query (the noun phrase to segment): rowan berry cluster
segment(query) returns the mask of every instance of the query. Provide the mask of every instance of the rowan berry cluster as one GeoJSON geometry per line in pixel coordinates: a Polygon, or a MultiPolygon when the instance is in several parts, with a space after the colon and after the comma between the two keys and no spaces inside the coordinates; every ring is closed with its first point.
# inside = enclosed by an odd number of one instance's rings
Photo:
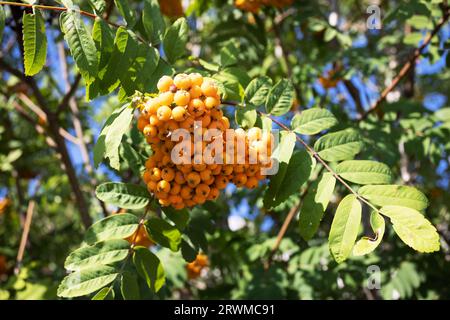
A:
{"type": "Polygon", "coordinates": [[[198,254],[193,262],[187,264],[186,267],[187,272],[189,280],[190,279],[194,279],[199,277],[201,273],[202,270],[209,265],[209,261],[207,256],[203,254],[198,254]]]}
{"type": "Polygon", "coordinates": [[[143,100],[140,106],[141,114],[138,120],[138,128],[145,136],[153,151],[145,164],[146,169],[142,176],[150,193],[154,194],[162,206],[171,206],[177,209],[203,204],[206,200],[215,200],[220,192],[230,181],[238,187],[255,188],[265,176],[261,174],[261,169],[271,165],[270,153],[272,140],[270,134],[265,134],[258,128],[253,128],[247,132],[241,129],[230,129],[229,121],[220,108],[221,101],[216,83],[210,79],[204,79],[200,74],[179,74],[172,78],[164,75],[157,84],[159,95],[143,100]],[[220,155],[223,161],[207,161],[206,155],[210,155],[210,159],[220,155]],[[184,131],[188,135],[176,137],[179,131],[184,131]],[[189,147],[177,149],[181,145],[189,147]],[[200,135],[201,140],[195,140],[200,135]]]}
{"type": "Polygon", "coordinates": [[[251,12],[256,13],[259,11],[262,6],[273,6],[278,8],[282,8],[286,6],[293,4],[293,0],[235,0],[235,3],[236,7],[242,10],[251,12]]]}

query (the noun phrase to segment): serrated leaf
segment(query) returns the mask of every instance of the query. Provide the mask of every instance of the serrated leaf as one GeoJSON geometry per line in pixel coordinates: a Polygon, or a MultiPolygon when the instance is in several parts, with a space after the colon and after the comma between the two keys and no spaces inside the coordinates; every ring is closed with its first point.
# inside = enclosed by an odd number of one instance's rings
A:
{"type": "Polygon", "coordinates": [[[149,288],[153,290],[154,292],[158,292],[165,282],[165,273],[162,265],[158,257],[146,248],[142,247],[136,247],[133,257],[133,261],[135,265],[139,275],[145,280],[149,288]]]}
{"type": "Polygon", "coordinates": [[[172,221],[174,222],[176,227],[181,231],[185,229],[189,222],[190,217],[188,209],[176,210],[171,207],[165,207],[163,208],[162,209],[163,213],[172,221]]]}
{"type": "Polygon", "coordinates": [[[368,254],[375,250],[381,242],[385,231],[385,221],[383,217],[377,212],[373,211],[370,218],[370,223],[373,231],[375,235],[375,239],[367,237],[363,237],[357,241],[353,249],[353,256],[360,256],[368,254]]]}
{"type": "Polygon", "coordinates": [[[181,234],[179,230],[174,226],[167,222],[161,219],[157,218],[150,218],[146,223],[147,229],[152,240],[153,240],[162,246],[170,249],[175,252],[179,250],[179,247],[181,243],[181,234]]]}
{"type": "Polygon", "coordinates": [[[64,266],[66,270],[75,271],[86,269],[99,265],[107,265],[119,261],[121,261],[127,257],[130,247],[129,241],[118,239],[96,243],[95,245],[83,247],[76,250],[71,253],[66,260],[64,266]]]}
{"type": "Polygon", "coordinates": [[[96,15],[101,15],[104,11],[106,7],[106,3],[105,0],[88,0],[88,1],[90,5],[95,11],[98,14],[96,15]]]}
{"type": "Polygon", "coordinates": [[[272,158],[280,163],[284,163],[288,164],[294,149],[296,140],[296,136],[295,133],[286,131],[281,131],[280,136],[281,134],[280,141],[276,147],[272,154],[272,158]]]}
{"type": "Polygon", "coordinates": [[[352,129],[347,129],[340,131],[326,134],[317,140],[314,146],[315,149],[318,153],[321,158],[328,161],[336,161],[347,160],[352,158],[363,149],[363,142],[362,138],[358,132],[352,129]]]}
{"type": "Polygon", "coordinates": [[[235,112],[235,118],[236,122],[239,126],[240,127],[245,129],[252,128],[255,124],[257,120],[257,112],[255,108],[249,106],[245,107],[237,106],[235,112]]]}
{"type": "Polygon", "coordinates": [[[338,164],[336,168],[336,173],[340,175],[344,179],[354,183],[365,185],[366,184],[388,184],[392,182],[393,177],[392,173],[390,169],[386,164],[374,161],[366,160],[348,160],[338,164]]]}
{"type": "Polygon", "coordinates": [[[159,44],[161,42],[166,28],[163,16],[161,15],[159,4],[157,0],[145,0],[144,5],[144,9],[142,15],[142,21],[146,32],[152,44],[155,45],[159,44]]]}
{"type": "Polygon", "coordinates": [[[291,195],[299,192],[302,185],[308,180],[315,165],[315,161],[306,150],[302,150],[294,152],[288,163],[289,164],[281,163],[278,173],[271,177],[268,187],[264,197],[264,204],[266,208],[271,208],[276,206],[288,199],[291,195]]]}
{"type": "Polygon", "coordinates": [[[266,111],[270,114],[277,116],[283,115],[288,112],[291,108],[294,100],[295,94],[294,89],[292,84],[289,80],[283,79],[275,84],[270,91],[267,97],[266,104],[266,111]]]}
{"type": "Polygon", "coordinates": [[[99,18],[96,18],[93,27],[92,36],[97,49],[99,65],[99,69],[103,69],[108,62],[113,51],[114,45],[114,35],[109,25],[103,20],[99,18]]]}
{"type": "Polygon", "coordinates": [[[99,221],[93,224],[87,231],[85,237],[85,242],[88,244],[93,244],[97,242],[110,240],[117,239],[122,239],[126,238],[130,236],[137,230],[139,223],[139,218],[131,214],[124,213],[126,214],[118,214],[110,216],[99,221]]]}
{"type": "Polygon", "coordinates": [[[220,62],[222,67],[225,67],[233,65],[237,63],[238,61],[239,50],[238,50],[233,42],[228,42],[220,51],[220,62]]]}
{"type": "Polygon", "coordinates": [[[435,227],[418,211],[410,208],[397,205],[389,205],[381,208],[380,211],[383,215],[389,217],[393,226],[394,230],[403,242],[417,251],[427,253],[437,251],[440,249],[439,235],[435,227]]]}
{"type": "Polygon", "coordinates": [[[136,176],[140,176],[141,174],[145,169],[144,162],[145,164],[146,157],[142,154],[138,153],[133,147],[132,145],[125,141],[123,141],[120,146],[120,156],[122,160],[126,162],[128,166],[133,172],[136,176]]]}
{"type": "Polygon", "coordinates": [[[92,293],[109,284],[115,280],[119,274],[115,268],[108,266],[97,266],[92,268],[86,269],[72,273],[63,279],[58,289],[57,294],[58,296],[67,298],[83,296],[92,293]]]}
{"type": "Polygon", "coordinates": [[[100,290],[93,296],[91,300],[113,300],[115,295],[114,293],[114,289],[111,287],[105,287],[100,290]]]}
{"type": "Polygon", "coordinates": [[[185,54],[186,50],[186,46],[188,38],[188,31],[189,31],[187,22],[185,18],[180,18],[174,22],[173,25],[168,28],[165,34],[163,41],[164,52],[169,62],[173,63],[179,58],[185,54]]]}
{"type": "Polygon", "coordinates": [[[334,190],[336,181],[335,177],[329,173],[324,173],[321,178],[313,183],[308,190],[300,210],[299,221],[299,225],[300,235],[307,241],[311,239],[317,231],[324,214],[334,190]]]}
{"type": "Polygon", "coordinates": [[[127,26],[127,28],[133,28],[136,22],[135,15],[135,14],[133,10],[129,4],[129,0],[114,0],[116,6],[126,22],[127,26]]]}
{"type": "Polygon", "coordinates": [[[262,105],[266,100],[272,86],[272,81],[269,77],[263,76],[264,77],[259,77],[252,80],[248,85],[245,90],[245,101],[253,105],[258,106],[262,105]]]}
{"type": "Polygon", "coordinates": [[[72,11],[62,12],[60,17],[64,36],[69,48],[78,68],[86,83],[90,83],[93,82],[98,72],[97,51],[93,40],[80,17],[76,12],[72,11]]]}
{"type": "Polygon", "coordinates": [[[356,196],[352,194],[350,194],[343,199],[338,206],[332,223],[328,239],[330,251],[337,263],[345,261],[350,254],[355,243],[357,237],[361,219],[362,206],[356,196]]]}
{"type": "Polygon", "coordinates": [[[326,109],[318,108],[312,108],[301,112],[300,114],[296,114],[292,120],[291,124],[291,128],[296,132],[300,134],[309,135],[313,135],[330,128],[339,123],[332,113],[326,109]]]}
{"type": "Polygon", "coordinates": [[[24,10],[23,21],[23,35],[24,57],[24,64],[25,74],[29,76],[37,74],[43,67],[45,65],[47,52],[47,41],[45,27],[45,22],[39,10],[34,10],[34,14],[27,14],[24,10]]]}
{"type": "Polygon", "coordinates": [[[428,200],[424,194],[415,188],[410,186],[388,185],[368,185],[361,187],[358,191],[359,194],[368,200],[373,204],[380,206],[391,205],[396,205],[408,207],[418,210],[423,210],[428,207],[428,200]]]}
{"type": "Polygon", "coordinates": [[[122,296],[124,300],[139,300],[140,298],[140,293],[139,286],[136,275],[130,272],[125,271],[122,275],[120,288],[122,296]]]}
{"type": "Polygon", "coordinates": [[[151,198],[149,193],[146,188],[139,185],[124,183],[109,182],[101,184],[97,187],[95,191],[97,198],[107,203],[126,209],[139,209],[143,208],[149,204],[151,198]]]}

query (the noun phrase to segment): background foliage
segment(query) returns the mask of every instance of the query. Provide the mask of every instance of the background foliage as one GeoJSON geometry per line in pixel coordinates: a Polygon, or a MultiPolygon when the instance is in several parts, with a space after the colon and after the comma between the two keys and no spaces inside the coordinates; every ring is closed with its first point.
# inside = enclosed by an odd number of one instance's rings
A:
{"type": "Polygon", "coordinates": [[[184,10],[177,1],[131,1],[63,1],[41,1],[32,9],[33,1],[22,1],[22,5],[3,3],[0,7],[0,98],[2,110],[0,117],[0,299],[54,299],[58,296],[71,297],[143,299],[180,298],[404,299],[446,299],[449,295],[449,159],[450,109],[448,105],[449,80],[449,8],[446,1],[384,1],[380,3],[382,23],[381,30],[367,30],[367,6],[373,3],[361,1],[296,1],[279,9],[269,4],[252,13],[238,9],[232,1],[184,0],[184,10]],[[155,206],[140,181],[143,162],[151,152],[135,126],[133,109],[128,105],[136,91],[153,93],[161,75],[197,71],[220,82],[225,112],[235,127],[271,126],[283,129],[280,173],[253,191],[229,187],[218,200],[181,213],[155,206]],[[148,214],[145,229],[157,244],[149,249],[137,246],[129,256],[129,242],[122,240],[141,228],[144,211],[148,214]],[[380,214],[361,202],[328,172],[333,171],[373,205],[383,207],[380,214]],[[368,267],[375,265],[381,270],[381,290],[367,289],[368,267]],[[208,261],[197,274],[186,270],[187,263],[193,261],[199,251],[207,255],[208,261]],[[19,249],[22,235],[28,235],[23,257],[19,249]],[[319,162],[307,155],[312,146],[318,152],[319,162]],[[441,250],[426,255],[412,250],[404,242],[422,252],[441,250]],[[350,228],[339,229],[347,220],[352,222],[350,228]],[[424,216],[437,228],[438,238],[424,216]],[[127,214],[110,215],[119,208],[127,214]],[[114,194],[127,194],[118,199],[114,194]]]}

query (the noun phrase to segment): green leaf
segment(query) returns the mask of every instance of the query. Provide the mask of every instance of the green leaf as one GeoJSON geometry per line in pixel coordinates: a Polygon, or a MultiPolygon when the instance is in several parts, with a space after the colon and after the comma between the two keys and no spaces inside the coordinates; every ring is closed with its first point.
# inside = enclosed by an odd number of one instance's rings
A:
{"type": "Polygon", "coordinates": [[[358,234],[361,218],[362,207],[359,201],[355,195],[351,194],[345,197],[340,203],[335,214],[331,227],[328,241],[330,250],[336,262],[340,263],[346,260],[351,253],[358,234]]]}
{"type": "Polygon", "coordinates": [[[446,107],[448,108],[443,108],[436,111],[435,114],[436,118],[441,121],[447,122],[450,121],[450,107],[446,107]]]}
{"type": "Polygon", "coordinates": [[[136,176],[140,176],[141,174],[145,169],[144,162],[145,164],[146,157],[135,150],[132,145],[125,141],[123,141],[120,146],[120,156],[122,160],[126,162],[128,166],[133,172],[136,176]]]}
{"type": "Polygon", "coordinates": [[[238,61],[239,50],[238,50],[233,42],[228,42],[220,51],[220,62],[223,68],[224,67],[230,66],[236,64],[238,61]]]}
{"type": "Polygon", "coordinates": [[[149,234],[152,240],[153,240],[162,246],[166,247],[170,249],[175,252],[178,251],[181,243],[181,234],[179,230],[174,226],[167,222],[159,218],[150,218],[146,223],[149,234]]]}
{"type": "Polygon", "coordinates": [[[97,15],[101,15],[104,11],[106,7],[106,2],[103,0],[88,0],[89,4],[95,11],[97,15]]]}
{"type": "Polygon", "coordinates": [[[236,122],[239,126],[240,127],[245,129],[252,128],[255,124],[257,120],[257,112],[255,108],[248,106],[249,107],[237,106],[235,110],[235,116],[236,122]]]}
{"type": "Polygon", "coordinates": [[[358,132],[352,129],[347,129],[340,131],[326,134],[316,141],[314,148],[318,152],[319,156],[325,160],[330,161],[338,161],[350,159],[354,157],[358,153],[362,150],[363,146],[362,138],[358,132]]]}
{"type": "Polygon", "coordinates": [[[119,273],[117,272],[115,268],[108,266],[97,266],[92,268],[86,269],[72,273],[63,279],[58,289],[57,294],[60,297],[71,298],[86,295],[96,291],[114,281],[117,277],[119,273]]]}
{"type": "Polygon", "coordinates": [[[299,219],[299,225],[300,235],[307,241],[311,239],[317,231],[335,187],[336,179],[331,173],[324,173],[319,180],[316,180],[309,188],[306,195],[300,210],[299,219]]]}
{"type": "Polygon", "coordinates": [[[126,209],[139,209],[143,208],[149,204],[151,198],[149,193],[147,189],[139,185],[124,183],[109,182],[101,184],[97,187],[95,192],[98,199],[110,204],[126,209]]]}
{"type": "Polygon", "coordinates": [[[291,125],[292,129],[296,132],[300,134],[307,135],[313,135],[330,128],[339,123],[332,113],[326,109],[318,108],[312,108],[301,112],[300,114],[296,114],[292,120],[291,125]]]}
{"type": "Polygon", "coordinates": [[[109,25],[103,20],[99,18],[96,18],[94,24],[92,34],[95,45],[96,45],[99,64],[99,69],[103,69],[105,67],[109,60],[114,48],[114,35],[109,25]]]}
{"type": "Polygon", "coordinates": [[[80,248],[72,252],[66,260],[64,267],[70,271],[76,271],[94,267],[98,265],[107,265],[119,261],[121,261],[127,257],[130,247],[129,241],[118,239],[96,243],[94,246],[88,246],[80,248]]]}
{"type": "Polygon", "coordinates": [[[159,4],[157,0],[145,0],[144,5],[144,9],[142,15],[142,21],[146,32],[152,44],[156,45],[160,43],[163,37],[165,30],[165,22],[160,10],[159,4]]]}
{"type": "Polygon", "coordinates": [[[130,5],[128,0],[114,0],[115,3],[120,13],[124,18],[126,22],[127,26],[127,28],[133,28],[136,22],[135,15],[135,14],[130,5]]]}
{"type": "Polygon", "coordinates": [[[140,293],[139,286],[136,275],[130,272],[124,272],[122,275],[121,280],[121,284],[120,288],[122,296],[124,300],[139,300],[140,298],[140,293]]]}
{"type": "Polygon", "coordinates": [[[24,57],[24,64],[25,74],[29,76],[35,75],[42,69],[46,62],[47,46],[47,41],[45,27],[45,22],[39,10],[34,10],[35,14],[26,14],[24,10],[23,21],[23,35],[24,57]]]}
{"type": "Polygon", "coordinates": [[[277,174],[271,177],[268,188],[264,197],[264,204],[268,209],[276,206],[288,199],[292,194],[299,193],[301,186],[308,180],[315,165],[315,161],[306,150],[302,150],[294,152],[288,164],[282,163],[277,174]]]}
{"type": "Polygon", "coordinates": [[[136,62],[133,67],[136,71],[136,76],[134,81],[139,91],[143,92],[147,91],[149,87],[154,86],[158,79],[156,72],[160,61],[160,57],[158,52],[156,48],[152,48],[142,44],[139,46],[139,50],[136,62]]]}
{"type": "Polygon", "coordinates": [[[245,91],[245,101],[253,105],[258,106],[262,105],[266,100],[270,90],[272,86],[272,80],[266,76],[262,76],[264,77],[259,77],[252,80],[246,88],[245,91]]]}
{"type": "Polygon", "coordinates": [[[181,246],[181,251],[183,259],[188,262],[191,262],[195,260],[197,256],[198,252],[198,250],[197,249],[192,247],[186,240],[182,239],[181,246]]]}
{"type": "Polygon", "coordinates": [[[375,250],[381,242],[385,231],[385,221],[383,217],[377,212],[373,211],[370,218],[370,223],[373,231],[375,235],[375,239],[368,237],[363,237],[357,241],[353,249],[353,256],[360,256],[368,254],[375,250]]]}
{"type": "Polygon", "coordinates": [[[296,140],[296,136],[295,133],[286,131],[281,131],[280,136],[281,134],[280,141],[276,147],[272,154],[272,158],[280,163],[284,163],[288,164],[294,149],[296,140]]]}
{"type": "Polygon", "coordinates": [[[78,13],[72,11],[62,12],[60,17],[64,36],[72,55],[81,74],[87,84],[93,82],[98,72],[97,52],[95,44],[92,38],[88,32],[78,13]]]}
{"type": "Polygon", "coordinates": [[[93,296],[91,300],[114,300],[114,295],[115,297],[114,291],[112,287],[105,287],[100,290],[93,296]]]}
{"type": "MultiPolygon", "coordinates": [[[[110,117],[107,122],[107,125],[105,137],[103,141],[104,145],[104,156],[109,159],[109,164],[113,169],[120,170],[120,164],[119,147],[121,143],[123,135],[128,131],[131,122],[133,118],[133,108],[126,106],[117,115],[115,114],[110,117]]],[[[99,141],[97,141],[97,144],[102,142],[99,136],[99,141]]],[[[103,129],[101,134],[102,136],[103,129]]]]}
{"type": "Polygon", "coordinates": [[[112,215],[97,222],[92,225],[87,231],[85,237],[85,242],[88,244],[93,244],[97,242],[110,240],[117,239],[122,239],[126,238],[130,236],[137,230],[139,223],[139,218],[131,214],[124,213],[126,214],[118,214],[112,215]]]}
{"type": "Polygon", "coordinates": [[[403,206],[418,210],[425,210],[428,206],[428,200],[424,194],[415,188],[410,186],[388,185],[369,185],[361,187],[358,191],[358,193],[375,205],[381,206],[390,205],[396,205],[403,206]]]}
{"type": "Polygon", "coordinates": [[[140,276],[145,279],[148,286],[151,289],[155,292],[158,292],[165,282],[165,273],[162,265],[158,257],[146,248],[142,247],[136,247],[133,257],[133,261],[140,276]]]}
{"type": "Polygon", "coordinates": [[[2,5],[1,7],[0,5],[0,44],[2,39],[4,28],[5,28],[5,24],[6,16],[5,12],[2,5]]]}
{"type": "Polygon", "coordinates": [[[380,212],[384,215],[390,218],[392,224],[395,231],[402,241],[412,248],[420,252],[425,252],[427,253],[437,251],[440,249],[439,235],[436,230],[436,229],[419,211],[409,208],[396,205],[389,205],[381,208],[380,212]]]}
{"type": "Polygon", "coordinates": [[[185,18],[180,18],[174,22],[173,25],[168,28],[165,34],[163,41],[164,52],[169,62],[173,63],[179,58],[185,54],[186,50],[185,48],[187,43],[188,37],[188,31],[189,31],[187,22],[185,18]]]}
{"type": "Polygon", "coordinates": [[[392,182],[393,177],[392,173],[390,169],[386,164],[374,161],[366,160],[349,160],[341,163],[337,165],[336,169],[336,173],[340,175],[344,179],[354,183],[365,185],[366,184],[388,184],[392,182]]]}
{"type": "Polygon", "coordinates": [[[177,228],[181,231],[185,229],[189,222],[190,217],[188,209],[176,210],[171,207],[163,207],[162,210],[165,215],[172,221],[174,222],[177,228]]]}
{"type": "Polygon", "coordinates": [[[266,111],[270,114],[277,116],[282,115],[286,113],[291,109],[294,99],[295,94],[294,89],[292,84],[289,80],[283,79],[274,85],[270,91],[266,101],[266,111]]]}

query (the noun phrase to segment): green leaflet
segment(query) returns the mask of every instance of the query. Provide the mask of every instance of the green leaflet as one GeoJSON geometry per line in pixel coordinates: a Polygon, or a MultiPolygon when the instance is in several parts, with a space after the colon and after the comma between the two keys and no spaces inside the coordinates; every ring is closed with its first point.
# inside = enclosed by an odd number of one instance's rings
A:
{"type": "Polygon", "coordinates": [[[386,164],[374,161],[366,160],[349,160],[338,164],[336,168],[336,173],[340,175],[344,179],[354,183],[361,184],[388,184],[392,182],[393,178],[392,173],[390,169],[386,164]]]}
{"type": "Polygon", "coordinates": [[[264,204],[268,209],[276,206],[288,199],[291,195],[299,192],[301,187],[309,178],[316,163],[315,159],[311,157],[306,150],[302,150],[294,152],[288,163],[280,163],[280,167],[278,173],[271,177],[268,188],[264,197],[264,204]]]}
{"type": "Polygon", "coordinates": [[[400,205],[388,205],[381,208],[380,212],[384,215],[390,218],[392,224],[395,231],[402,241],[417,251],[429,253],[430,252],[438,251],[440,247],[439,235],[437,232],[435,227],[418,211],[411,208],[399,206],[400,205]]]}
{"type": "Polygon", "coordinates": [[[107,182],[102,184],[97,187],[95,191],[97,198],[107,203],[126,209],[139,209],[143,208],[149,204],[151,198],[149,193],[146,188],[139,185],[124,183],[107,182]]]}
{"type": "Polygon", "coordinates": [[[275,84],[270,91],[267,97],[266,104],[266,109],[267,113],[277,116],[283,115],[289,111],[292,106],[295,96],[295,92],[292,83],[286,79],[282,79],[275,84]]]}
{"type": "Polygon", "coordinates": [[[313,148],[318,152],[319,156],[325,160],[330,161],[339,161],[344,160],[351,159],[358,153],[362,150],[363,144],[362,138],[358,132],[352,129],[348,129],[340,131],[326,134],[317,140],[313,148]]]}
{"type": "Polygon", "coordinates": [[[158,257],[146,248],[142,247],[136,247],[133,257],[133,261],[139,274],[146,282],[149,288],[153,290],[154,292],[158,292],[165,282],[165,273],[162,265],[158,257]]]}
{"type": "Polygon", "coordinates": [[[114,0],[115,3],[120,13],[124,18],[126,22],[127,26],[127,28],[133,28],[136,22],[135,14],[131,7],[130,8],[129,1],[127,0],[114,0]]]}
{"type": "Polygon", "coordinates": [[[129,103],[115,110],[106,121],[102,130],[94,147],[94,164],[97,168],[104,157],[108,158],[110,166],[114,169],[119,170],[120,168],[120,164],[119,147],[121,143],[123,135],[126,133],[129,128],[133,115],[133,109],[129,107],[129,103]]]}
{"type": "Polygon", "coordinates": [[[0,42],[1,42],[5,25],[6,16],[5,13],[3,6],[0,6],[0,42]]]}
{"type": "Polygon", "coordinates": [[[362,207],[359,201],[355,195],[349,194],[341,201],[336,211],[331,227],[328,240],[331,253],[338,264],[345,261],[350,254],[355,243],[358,234],[361,218],[362,207]]]}
{"type": "Polygon", "coordinates": [[[106,7],[106,3],[105,0],[88,0],[88,1],[90,5],[95,11],[98,14],[96,15],[101,15],[104,11],[106,7]]]}
{"type": "Polygon", "coordinates": [[[165,215],[172,221],[174,222],[177,228],[181,231],[185,229],[188,224],[190,219],[190,215],[188,209],[176,210],[171,207],[163,207],[162,210],[165,215]]]}
{"type": "Polygon", "coordinates": [[[146,223],[147,229],[149,233],[152,240],[153,240],[162,246],[166,247],[170,249],[175,252],[178,251],[181,243],[181,234],[179,230],[174,226],[167,222],[161,219],[157,218],[150,218],[146,223]]]}
{"type": "Polygon", "coordinates": [[[115,296],[114,289],[111,287],[105,287],[100,290],[93,296],[91,300],[114,300],[115,296]]]}
{"type": "Polygon", "coordinates": [[[119,261],[121,261],[127,257],[129,251],[130,245],[128,241],[120,239],[116,239],[97,243],[92,246],[88,246],[80,248],[72,252],[66,260],[64,267],[70,271],[76,271],[85,269],[100,265],[107,265],[119,261]]]}
{"type": "Polygon", "coordinates": [[[188,31],[189,31],[187,22],[185,18],[180,18],[174,22],[173,25],[168,28],[165,34],[163,41],[164,52],[167,58],[170,63],[174,63],[177,59],[184,55],[186,51],[185,47],[188,39],[188,31]]]}
{"type": "Polygon", "coordinates": [[[117,270],[115,268],[108,266],[95,266],[95,267],[79,271],[72,273],[63,279],[58,289],[57,294],[60,297],[70,298],[71,297],[76,297],[86,295],[96,291],[112,282],[117,278],[118,274],[117,270]]]}
{"type": "Polygon", "coordinates": [[[371,212],[370,223],[373,231],[375,235],[375,239],[367,237],[363,237],[357,241],[353,249],[353,256],[360,256],[368,254],[376,249],[381,242],[385,231],[385,221],[383,217],[378,212],[373,211],[371,212]]]}
{"type": "Polygon", "coordinates": [[[425,210],[428,206],[428,200],[423,193],[413,187],[408,186],[390,185],[368,185],[361,187],[358,191],[359,194],[370,201],[371,203],[379,206],[390,205],[396,205],[408,207],[418,210],[425,210]]]}
{"type": "Polygon", "coordinates": [[[135,274],[127,271],[122,274],[120,288],[122,296],[124,300],[139,300],[140,298],[140,292],[139,287],[138,280],[135,274]]]}
{"type": "Polygon", "coordinates": [[[252,128],[255,124],[257,120],[257,112],[255,108],[250,106],[245,107],[243,106],[237,106],[235,110],[235,118],[236,122],[239,126],[240,127],[245,129],[252,128]]]}
{"type": "Polygon", "coordinates": [[[300,114],[296,114],[292,120],[291,124],[291,128],[296,132],[300,134],[309,135],[313,135],[330,128],[339,123],[332,113],[326,109],[318,108],[312,108],[301,112],[300,114]]]}
{"type": "Polygon", "coordinates": [[[124,214],[118,214],[110,216],[99,221],[93,224],[87,231],[85,237],[85,242],[89,244],[93,244],[97,242],[116,239],[122,239],[126,238],[130,236],[137,230],[139,223],[139,218],[131,214],[126,213],[124,214]]]}
{"type": "Polygon", "coordinates": [[[98,72],[97,52],[94,41],[88,32],[83,22],[77,13],[73,11],[62,12],[60,18],[64,37],[79,70],[84,79],[87,84],[93,82],[98,72]]]}
{"type": "Polygon", "coordinates": [[[42,69],[46,62],[47,46],[47,42],[45,26],[45,22],[39,10],[34,10],[34,14],[26,14],[24,10],[23,21],[23,34],[24,56],[24,63],[25,75],[32,76],[36,74],[42,69]]]}
{"type": "Polygon", "coordinates": [[[161,42],[166,28],[163,16],[161,15],[159,4],[157,0],[145,0],[144,5],[144,9],[142,15],[142,21],[146,32],[148,37],[153,45],[157,45],[161,42]]]}
{"type": "Polygon", "coordinates": [[[269,77],[263,76],[264,77],[259,77],[252,80],[248,85],[245,90],[245,101],[253,105],[258,106],[262,105],[266,100],[270,90],[272,86],[272,81],[269,77]]]}
{"type": "Polygon", "coordinates": [[[335,187],[336,179],[331,173],[324,173],[321,178],[315,181],[309,188],[301,206],[299,218],[299,225],[300,235],[307,241],[311,239],[317,231],[335,187]]]}

